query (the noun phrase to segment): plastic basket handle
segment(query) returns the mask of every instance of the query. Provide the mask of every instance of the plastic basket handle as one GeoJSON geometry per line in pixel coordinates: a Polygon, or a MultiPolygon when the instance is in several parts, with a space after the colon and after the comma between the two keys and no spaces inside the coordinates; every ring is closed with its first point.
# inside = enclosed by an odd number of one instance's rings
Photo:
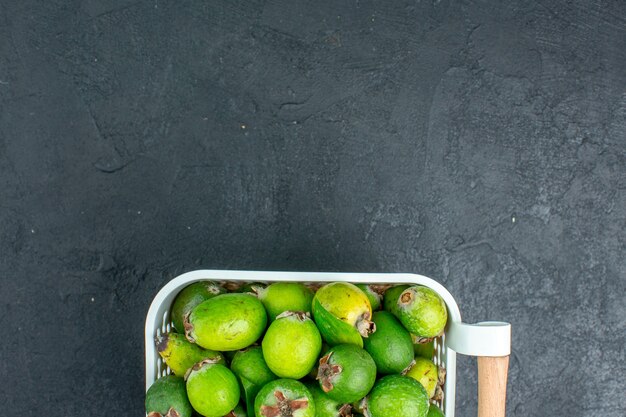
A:
{"type": "Polygon", "coordinates": [[[505,417],[506,409],[506,391],[509,359],[511,344],[511,327],[509,323],[499,322],[483,322],[472,325],[452,322],[446,336],[446,343],[450,348],[458,353],[478,357],[478,417],[505,417]]]}

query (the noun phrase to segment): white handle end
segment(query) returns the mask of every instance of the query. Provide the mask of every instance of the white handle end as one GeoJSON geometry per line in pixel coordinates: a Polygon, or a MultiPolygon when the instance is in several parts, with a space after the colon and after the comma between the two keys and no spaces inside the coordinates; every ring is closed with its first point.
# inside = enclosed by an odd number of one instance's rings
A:
{"type": "Polygon", "coordinates": [[[446,332],[446,345],[458,353],[471,356],[485,356],[496,357],[509,356],[511,351],[511,324],[504,322],[496,322],[491,321],[472,324],[468,324],[457,322],[451,322],[449,327],[446,332]]]}

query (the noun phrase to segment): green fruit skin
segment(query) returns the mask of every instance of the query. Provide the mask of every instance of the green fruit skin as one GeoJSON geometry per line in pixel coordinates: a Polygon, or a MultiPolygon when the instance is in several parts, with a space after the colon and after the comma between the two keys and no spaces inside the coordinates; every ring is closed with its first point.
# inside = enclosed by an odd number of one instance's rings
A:
{"type": "Polygon", "coordinates": [[[208,281],[201,281],[189,285],[180,291],[173,302],[170,314],[174,327],[178,333],[183,334],[185,331],[183,321],[184,316],[191,311],[202,302],[207,300],[220,294],[226,293],[226,290],[214,282],[208,281]]]}
{"type": "Polygon", "coordinates": [[[364,340],[364,347],[371,356],[376,364],[377,369],[380,374],[390,374],[399,373],[409,366],[414,357],[414,350],[411,335],[391,313],[384,311],[380,311],[373,314],[373,321],[376,325],[376,331],[364,340]]]}
{"type": "Polygon", "coordinates": [[[313,397],[315,403],[316,411],[315,417],[340,417],[339,410],[344,404],[334,400],[327,395],[319,386],[317,383],[311,382],[313,383],[307,383],[306,385],[313,397]]]}
{"type": "Polygon", "coordinates": [[[341,366],[342,371],[330,379],[333,388],[326,393],[329,397],[341,403],[351,403],[364,397],[371,389],[375,383],[376,375],[376,366],[374,361],[370,355],[363,349],[351,344],[346,344],[333,347],[329,352],[330,356],[328,362],[329,364],[341,366]]]}
{"type": "Polygon", "coordinates": [[[300,379],[308,374],[314,366],[321,350],[322,342],[320,333],[312,320],[308,317],[303,320],[296,315],[281,317],[271,323],[262,341],[262,349],[264,358],[268,366],[273,373],[282,378],[300,379]]]}
{"type": "Polygon", "coordinates": [[[303,383],[292,379],[280,379],[270,382],[261,388],[257,396],[254,405],[255,417],[266,417],[261,412],[262,405],[271,406],[275,406],[277,401],[274,395],[275,391],[280,391],[287,399],[291,401],[305,398],[308,402],[308,406],[297,410],[293,413],[293,417],[315,417],[316,409],[314,400],[312,395],[303,383]]]}
{"type": "Polygon", "coordinates": [[[254,384],[245,378],[238,376],[240,384],[241,393],[244,397],[243,400],[246,404],[246,406],[248,417],[253,417],[254,415],[253,407],[255,398],[259,391],[261,386],[254,384]]]}
{"type": "Polygon", "coordinates": [[[158,379],[151,385],[147,392],[145,401],[146,413],[156,412],[165,415],[171,407],[178,412],[181,417],[191,417],[193,412],[192,407],[188,399],[183,378],[171,375],[169,375],[158,379]]]}
{"type": "Polygon", "coordinates": [[[312,369],[307,376],[312,379],[315,380],[317,376],[318,370],[319,359],[323,356],[330,350],[330,346],[326,343],[322,341],[322,347],[317,359],[312,369]]]}
{"type": "Polygon", "coordinates": [[[426,392],[420,383],[409,377],[398,375],[389,375],[384,377],[377,382],[369,395],[367,407],[370,417],[396,417],[401,416],[422,417],[426,417],[429,409],[429,400],[426,392]]]}
{"type": "Polygon", "coordinates": [[[413,346],[414,348],[414,352],[416,356],[421,357],[428,359],[432,359],[434,355],[435,349],[434,344],[434,340],[424,343],[415,343],[415,339],[418,337],[415,337],[413,346]]]}
{"type": "Polygon", "coordinates": [[[276,282],[263,289],[258,292],[258,297],[266,308],[270,321],[274,321],[278,315],[286,311],[290,311],[311,312],[311,306],[314,294],[311,289],[300,283],[290,282],[276,282]]]}
{"type": "Polygon", "coordinates": [[[206,350],[195,344],[190,343],[183,334],[169,333],[157,338],[157,350],[159,354],[175,375],[183,377],[189,368],[190,368],[196,363],[206,359],[215,359],[220,363],[225,364],[225,359],[221,353],[210,350],[206,350]]]}
{"type": "Polygon", "coordinates": [[[222,294],[203,302],[193,309],[189,317],[189,321],[193,327],[191,335],[197,344],[205,348],[220,351],[229,351],[242,349],[252,344],[260,338],[267,324],[267,315],[261,302],[254,296],[247,294],[231,293],[233,294],[222,294]]]}
{"type": "Polygon", "coordinates": [[[444,300],[433,290],[427,287],[417,285],[409,288],[402,292],[395,315],[398,317],[406,329],[416,336],[425,337],[435,337],[443,333],[447,320],[447,309],[444,300]],[[409,294],[413,294],[413,301],[407,304],[402,304],[401,300],[404,296],[409,294]]]}
{"type": "Polygon", "coordinates": [[[409,285],[397,285],[386,290],[383,297],[383,309],[396,315],[397,307],[397,302],[401,294],[405,289],[409,288],[409,285]]]}
{"type": "Polygon", "coordinates": [[[371,305],[372,310],[378,310],[381,305],[381,295],[376,292],[372,290],[369,284],[355,284],[359,289],[364,292],[368,299],[371,305]]]}
{"type": "Polygon", "coordinates": [[[187,379],[186,387],[189,400],[194,409],[203,416],[208,417],[221,417],[227,414],[237,406],[240,398],[240,389],[235,375],[227,368],[223,365],[219,364],[204,364],[198,370],[192,369],[187,379]]]}
{"type": "Polygon", "coordinates": [[[434,404],[430,404],[429,410],[427,416],[428,417],[445,417],[445,416],[441,410],[434,404]]]}
{"type": "Polygon", "coordinates": [[[417,380],[425,389],[428,394],[429,399],[433,397],[435,393],[438,381],[438,367],[431,360],[424,358],[416,357],[415,362],[405,375],[417,380]]]}
{"type": "Polygon", "coordinates": [[[231,363],[231,370],[237,375],[245,378],[254,384],[262,386],[277,378],[267,365],[264,359],[262,349],[260,346],[255,346],[236,353],[231,363]]]}
{"type": "Polygon", "coordinates": [[[329,312],[320,304],[318,300],[314,299],[312,309],[315,321],[316,324],[325,342],[332,346],[340,344],[353,344],[359,347],[363,347],[363,339],[356,328],[340,320],[329,312]]]}
{"type": "Polygon", "coordinates": [[[249,417],[254,417],[254,400],[262,386],[273,380],[278,378],[268,367],[263,357],[262,348],[259,346],[255,346],[248,349],[236,353],[231,363],[231,369],[239,379],[244,396],[249,417]]]}
{"type": "Polygon", "coordinates": [[[355,325],[358,317],[367,312],[371,318],[371,306],[367,297],[360,289],[353,284],[345,282],[335,282],[324,285],[316,292],[314,299],[318,301],[321,306],[331,314],[341,319],[351,325],[355,325]]]}

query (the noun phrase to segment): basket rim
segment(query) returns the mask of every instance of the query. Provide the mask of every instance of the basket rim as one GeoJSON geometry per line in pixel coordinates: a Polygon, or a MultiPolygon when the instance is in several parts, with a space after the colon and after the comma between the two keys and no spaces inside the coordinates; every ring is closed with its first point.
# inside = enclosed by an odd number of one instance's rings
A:
{"type": "Polygon", "coordinates": [[[370,273],[348,272],[319,272],[239,270],[223,270],[201,269],[191,271],[178,275],[161,288],[151,302],[146,319],[146,331],[148,324],[153,322],[157,310],[166,296],[177,290],[184,285],[188,285],[194,282],[206,280],[235,281],[265,281],[269,282],[278,281],[329,282],[338,281],[376,284],[374,283],[416,284],[420,285],[426,283],[428,287],[435,289],[444,299],[449,311],[449,319],[456,322],[461,322],[461,316],[459,308],[452,294],[441,284],[433,279],[423,275],[412,273],[370,273]],[[356,279],[346,280],[347,275],[356,279]],[[386,277],[394,280],[380,280],[386,277]],[[302,279],[292,279],[300,275],[302,279]]]}

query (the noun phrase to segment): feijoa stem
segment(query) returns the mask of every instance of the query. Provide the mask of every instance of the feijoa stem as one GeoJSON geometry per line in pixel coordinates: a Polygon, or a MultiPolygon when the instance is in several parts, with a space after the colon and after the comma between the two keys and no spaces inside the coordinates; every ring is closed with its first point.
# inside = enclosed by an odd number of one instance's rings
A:
{"type": "Polygon", "coordinates": [[[356,326],[359,333],[362,337],[366,338],[372,333],[376,331],[376,327],[375,323],[370,320],[370,312],[366,312],[356,321],[356,326]]]}

